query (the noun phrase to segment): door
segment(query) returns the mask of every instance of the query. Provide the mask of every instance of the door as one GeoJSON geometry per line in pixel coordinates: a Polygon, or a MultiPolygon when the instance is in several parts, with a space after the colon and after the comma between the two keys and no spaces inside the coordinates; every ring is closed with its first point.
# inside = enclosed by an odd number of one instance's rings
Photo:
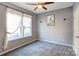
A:
{"type": "Polygon", "coordinates": [[[73,39],[74,48],[76,55],[78,55],[79,57],[79,6],[76,8],[74,8],[74,41],[73,39]]]}

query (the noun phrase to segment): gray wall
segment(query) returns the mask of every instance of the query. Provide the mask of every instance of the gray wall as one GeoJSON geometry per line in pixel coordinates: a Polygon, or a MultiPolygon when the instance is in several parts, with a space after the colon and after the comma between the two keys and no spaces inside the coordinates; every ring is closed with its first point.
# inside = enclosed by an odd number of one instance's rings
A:
{"type": "Polygon", "coordinates": [[[39,36],[40,40],[46,41],[49,42],[61,43],[62,44],[73,45],[73,18],[72,7],[68,8],[58,10],[45,13],[41,14],[38,15],[38,22],[39,36]],[[46,22],[47,18],[48,17],[46,16],[51,14],[55,14],[55,26],[47,26],[46,22]],[[68,19],[66,20],[68,21],[64,21],[64,18],[68,19]],[[39,22],[42,21],[42,23],[39,22]]]}
{"type": "Polygon", "coordinates": [[[6,17],[5,13],[5,9],[6,11],[5,7],[0,5],[0,52],[2,52],[3,44],[3,39],[6,39],[4,38],[5,34],[5,29],[6,31],[5,22],[5,15],[6,17]]]}
{"type": "Polygon", "coordinates": [[[76,55],[78,55],[79,57],[79,38],[76,38],[76,36],[79,36],[79,2],[76,2],[73,7],[73,11],[74,21],[74,42],[73,40],[74,44],[74,49],[76,53],[76,55]]]}
{"type": "MultiPolygon", "coordinates": [[[[0,4],[5,5],[7,6],[15,9],[23,12],[28,14],[32,15],[33,19],[31,20],[33,20],[32,25],[33,36],[31,37],[21,39],[17,40],[13,40],[8,42],[7,50],[12,48],[16,47],[25,43],[28,43],[37,39],[37,23],[36,25],[37,22],[36,17],[37,15],[32,12],[29,11],[21,8],[9,3],[0,3],[0,4]]],[[[0,45],[1,45],[4,35],[2,34],[6,32],[5,31],[6,27],[5,28],[6,24],[5,26],[6,22],[6,15],[5,17],[6,13],[6,7],[2,6],[0,6],[0,45]]],[[[0,47],[1,47],[2,46],[0,46],[0,47]]]]}

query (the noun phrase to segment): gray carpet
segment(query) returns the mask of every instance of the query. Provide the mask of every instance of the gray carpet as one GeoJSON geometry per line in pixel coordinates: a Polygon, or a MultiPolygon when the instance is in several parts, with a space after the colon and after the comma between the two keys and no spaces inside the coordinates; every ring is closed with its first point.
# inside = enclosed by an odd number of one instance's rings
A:
{"type": "Polygon", "coordinates": [[[29,44],[15,50],[5,54],[2,56],[75,56],[75,54],[72,47],[68,46],[61,45],[53,43],[44,42],[40,41],[36,41],[34,42],[29,44]]]}

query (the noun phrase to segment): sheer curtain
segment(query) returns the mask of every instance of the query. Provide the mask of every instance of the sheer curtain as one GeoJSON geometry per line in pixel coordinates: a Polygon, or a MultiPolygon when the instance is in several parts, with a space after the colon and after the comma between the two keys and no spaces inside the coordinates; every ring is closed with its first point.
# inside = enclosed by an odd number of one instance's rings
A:
{"type": "Polygon", "coordinates": [[[10,40],[17,39],[22,37],[20,27],[21,29],[21,23],[22,17],[22,13],[12,9],[8,8],[7,9],[7,16],[6,14],[7,18],[7,39],[10,40]]]}
{"type": "Polygon", "coordinates": [[[8,8],[7,9],[7,14],[6,12],[7,20],[7,27],[6,25],[7,31],[7,40],[12,40],[26,37],[31,36],[32,36],[32,16],[24,13],[19,12],[15,10],[8,8]]]}

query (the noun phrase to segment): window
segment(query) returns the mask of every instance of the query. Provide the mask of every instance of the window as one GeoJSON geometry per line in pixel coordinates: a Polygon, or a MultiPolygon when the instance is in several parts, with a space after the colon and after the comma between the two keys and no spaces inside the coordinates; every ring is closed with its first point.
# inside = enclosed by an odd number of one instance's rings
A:
{"type": "Polygon", "coordinates": [[[7,14],[6,12],[7,19],[6,23],[7,21],[7,27],[6,25],[7,29],[7,34],[6,35],[8,40],[20,39],[21,38],[25,37],[32,36],[32,16],[22,13],[12,9],[8,8],[7,9],[7,14]]]}
{"type": "Polygon", "coordinates": [[[24,37],[31,36],[32,36],[32,20],[31,19],[32,17],[26,14],[23,14],[23,21],[24,33],[24,37]]]}

